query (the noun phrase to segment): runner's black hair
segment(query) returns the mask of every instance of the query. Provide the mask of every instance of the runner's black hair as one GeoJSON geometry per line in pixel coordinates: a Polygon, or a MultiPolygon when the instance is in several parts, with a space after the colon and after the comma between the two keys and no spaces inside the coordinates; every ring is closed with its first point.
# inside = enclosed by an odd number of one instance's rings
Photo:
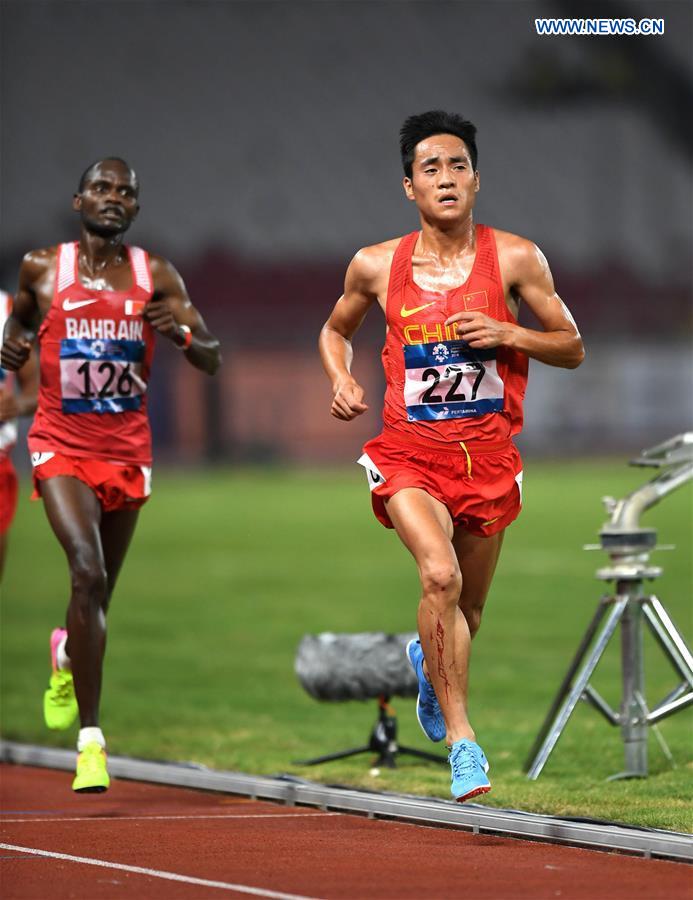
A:
{"type": "Polygon", "coordinates": [[[470,154],[473,169],[476,171],[478,155],[475,138],[476,134],[476,128],[471,122],[456,114],[438,110],[433,110],[421,114],[410,116],[404,122],[400,130],[400,147],[402,162],[405,174],[408,178],[412,178],[412,168],[416,147],[418,143],[433,135],[442,134],[449,134],[457,136],[465,142],[470,154]]]}
{"type": "Polygon", "coordinates": [[[86,168],[80,177],[78,189],[78,193],[82,193],[91,174],[93,169],[98,165],[104,162],[116,162],[120,163],[129,170],[133,178],[135,190],[139,192],[139,182],[136,174],[128,162],[121,158],[116,156],[108,156],[95,161],[86,168]]]}

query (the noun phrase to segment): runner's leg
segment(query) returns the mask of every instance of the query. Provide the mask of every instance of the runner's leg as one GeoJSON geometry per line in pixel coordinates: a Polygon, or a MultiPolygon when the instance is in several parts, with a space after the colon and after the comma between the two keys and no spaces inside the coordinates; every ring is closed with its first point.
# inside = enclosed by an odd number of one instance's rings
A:
{"type": "Polygon", "coordinates": [[[100,528],[100,533],[107,576],[107,594],[104,612],[107,611],[120,570],[130,544],[138,520],[139,510],[122,509],[103,513],[100,528]]]}
{"type": "Polygon", "coordinates": [[[458,605],[462,588],[462,575],[452,542],[454,530],[449,512],[443,504],[421,489],[408,487],[398,492],[386,502],[387,511],[399,537],[412,554],[418,567],[422,590],[418,613],[418,629],[430,679],[435,690],[446,724],[448,745],[463,738],[474,740],[474,733],[467,717],[463,686],[466,682],[470,641],[469,630],[466,619],[458,605]]]}
{"type": "MultiPolygon", "coordinates": [[[[499,557],[504,535],[504,531],[488,537],[476,536],[461,528],[456,528],[452,539],[452,543],[462,574],[462,585],[458,604],[466,623],[465,632],[470,642],[479,629],[483,609],[499,557]]],[[[470,653],[468,649],[466,655],[459,661],[462,672],[462,687],[465,709],[467,708],[468,677],[470,653]]]]}
{"type": "Polygon", "coordinates": [[[108,598],[108,582],[100,531],[102,509],[94,492],[80,480],[69,476],[57,476],[41,481],[41,493],[49,522],[67,557],[71,581],[71,594],[66,619],[68,634],[67,654],[70,658],[82,728],[98,725],[102,672],[106,638],[105,610],[108,598]]]}

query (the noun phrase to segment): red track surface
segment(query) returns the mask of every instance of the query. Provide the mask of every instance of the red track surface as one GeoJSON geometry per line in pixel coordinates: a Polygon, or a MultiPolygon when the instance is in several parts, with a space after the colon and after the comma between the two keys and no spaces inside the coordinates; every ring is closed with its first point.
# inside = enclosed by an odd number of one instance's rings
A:
{"type": "Polygon", "coordinates": [[[362,900],[369,898],[464,898],[468,900],[555,900],[655,900],[691,900],[691,868],[687,865],[397,823],[284,806],[223,795],[116,780],[108,792],[100,795],[75,795],[70,789],[70,774],[35,768],[3,765],[0,769],[1,842],[7,846],[0,849],[0,886],[3,899],[148,900],[252,895],[362,900]],[[154,870],[148,874],[90,864],[85,860],[154,870]],[[29,854],[29,849],[84,858],[78,861],[29,854]],[[189,881],[162,878],[167,872],[189,881]],[[219,882],[215,885],[200,884],[198,879],[219,882]]]}

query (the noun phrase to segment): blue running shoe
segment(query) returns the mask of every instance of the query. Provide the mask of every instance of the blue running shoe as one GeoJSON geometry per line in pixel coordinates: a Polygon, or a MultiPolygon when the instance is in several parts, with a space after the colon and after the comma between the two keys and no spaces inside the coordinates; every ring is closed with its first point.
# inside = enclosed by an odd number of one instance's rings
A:
{"type": "Polygon", "coordinates": [[[489,765],[484,753],[480,746],[474,742],[467,739],[463,739],[454,743],[451,748],[448,759],[450,763],[452,773],[451,792],[456,801],[463,802],[491,790],[491,785],[486,773],[488,771],[489,765]]]}
{"type": "Polygon", "coordinates": [[[414,638],[407,644],[406,653],[410,663],[417,677],[419,685],[419,693],[417,698],[416,713],[420,726],[428,738],[434,742],[440,742],[446,735],[446,728],[444,719],[433,687],[424,674],[423,666],[424,658],[419,638],[414,638]]]}

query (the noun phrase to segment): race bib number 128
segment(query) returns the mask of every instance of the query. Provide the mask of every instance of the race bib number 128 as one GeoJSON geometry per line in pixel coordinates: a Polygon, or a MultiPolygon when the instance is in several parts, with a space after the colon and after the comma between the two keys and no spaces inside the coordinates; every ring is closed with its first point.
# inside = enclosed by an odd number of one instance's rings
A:
{"type": "Polygon", "coordinates": [[[503,410],[504,385],[497,371],[496,350],[472,350],[464,340],[424,344],[403,345],[405,369],[404,398],[409,421],[438,420],[479,416],[503,410]]]}
{"type": "Polygon", "coordinates": [[[62,339],[60,349],[60,365],[62,408],[63,413],[119,413],[140,408],[146,384],[142,378],[142,362],[144,358],[145,345],[143,341],[86,339],[62,339]]]}

